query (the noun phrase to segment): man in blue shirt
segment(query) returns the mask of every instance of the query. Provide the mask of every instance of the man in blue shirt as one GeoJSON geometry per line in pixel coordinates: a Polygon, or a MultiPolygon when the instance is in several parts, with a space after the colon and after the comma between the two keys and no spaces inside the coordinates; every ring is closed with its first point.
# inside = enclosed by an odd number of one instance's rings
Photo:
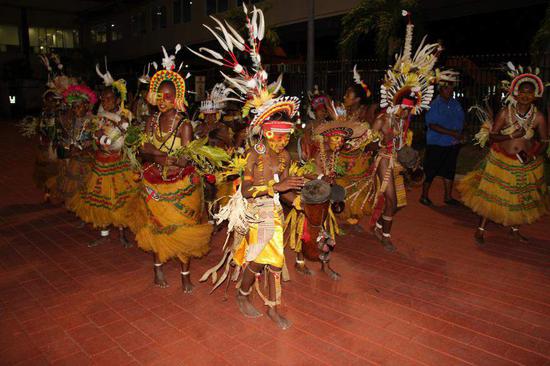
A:
{"type": "Polygon", "coordinates": [[[429,197],[429,191],[433,180],[436,176],[440,176],[444,178],[444,200],[447,205],[459,205],[460,203],[452,197],[452,191],[455,174],[456,165],[460,144],[464,141],[463,131],[465,115],[460,103],[453,96],[454,86],[452,81],[442,81],[439,85],[439,96],[434,99],[426,115],[425,120],[427,128],[427,144],[424,165],[425,178],[420,203],[429,206],[433,204],[429,197]]]}

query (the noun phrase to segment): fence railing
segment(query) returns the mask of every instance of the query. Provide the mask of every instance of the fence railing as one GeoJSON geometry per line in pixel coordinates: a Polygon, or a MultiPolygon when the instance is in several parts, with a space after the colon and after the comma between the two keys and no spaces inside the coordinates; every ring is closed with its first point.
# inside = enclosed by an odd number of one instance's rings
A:
{"type": "MultiPolygon", "coordinates": [[[[460,80],[455,89],[455,96],[466,110],[472,106],[482,104],[486,99],[494,110],[498,110],[502,99],[501,81],[507,79],[506,68],[506,62],[510,61],[516,65],[528,66],[535,58],[540,69],[540,76],[545,80],[550,80],[550,53],[535,57],[526,53],[511,54],[468,55],[444,57],[437,67],[451,68],[461,73],[460,80]]],[[[383,78],[385,70],[377,59],[363,59],[359,60],[340,60],[316,62],[314,72],[314,85],[337,100],[341,100],[347,87],[353,82],[353,68],[355,64],[364,81],[370,86],[373,92],[373,103],[379,100],[379,86],[383,78]]],[[[306,63],[294,63],[292,64],[280,64],[264,65],[272,80],[279,74],[283,73],[283,84],[288,95],[300,96],[306,100],[306,63]]],[[[479,123],[470,114],[467,119],[466,129],[469,134],[475,134],[479,128],[479,123]]],[[[219,78],[218,70],[208,70],[207,75],[207,88],[211,87],[219,78]]],[[[422,132],[424,128],[423,116],[413,121],[413,129],[417,132],[422,132]]],[[[539,102],[539,108],[547,112],[546,107],[550,98],[547,94],[544,99],[539,102]]]]}

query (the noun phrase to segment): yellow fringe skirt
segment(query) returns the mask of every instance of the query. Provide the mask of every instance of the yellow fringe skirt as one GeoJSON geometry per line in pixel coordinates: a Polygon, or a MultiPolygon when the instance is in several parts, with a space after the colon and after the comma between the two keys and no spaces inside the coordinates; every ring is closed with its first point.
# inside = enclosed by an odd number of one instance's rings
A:
{"type": "Polygon", "coordinates": [[[134,174],[131,169],[129,161],[124,159],[118,154],[112,154],[108,155],[102,152],[98,152],[84,189],[80,193],[73,196],[67,203],[68,208],[79,216],[82,221],[92,224],[95,228],[105,228],[109,226],[122,227],[129,227],[132,231],[137,232],[144,220],[138,213],[145,213],[144,209],[140,210],[139,205],[143,205],[140,195],[138,183],[134,181],[134,174]]]}
{"type": "Polygon", "coordinates": [[[144,174],[142,194],[145,204],[147,216],[146,224],[138,232],[135,239],[142,250],[154,252],[163,263],[172,258],[177,258],[186,264],[191,257],[200,257],[206,254],[209,250],[210,239],[213,228],[211,224],[200,222],[204,217],[204,204],[201,178],[194,173],[188,174],[176,180],[163,181],[157,168],[153,167],[151,175],[144,174]]]}
{"type": "Polygon", "coordinates": [[[339,155],[339,163],[343,165],[347,173],[342,177],[336,178],[336,183],[345,188],[346,192],[346,199],[344,211],[337,216],[351,224],[355,224],[363,217],[370,214],[370,207],[362,204],[366,197],[361,194],[354,200],[348,199],[361,188],[361,183],[365,178],[371,164],[371,154],[366,153],[361,150],[355,150],[350,152],[341,152],[339,155]]]}
{"type": "Polygon", "coordinates": [[[46,187],[50,194],[52,202],[57,203],[69,202],[71,198],[85,188],[88,176],[90,172],[93,159],[88,153],[82,153],[84,154],[68,159],[63,159],[59,160],[59,165],[58,174],[54,177],[49,178],[46,183],[46,187]]]}
{"type": "Polygon", "coordinates": [[[487,156],[477,169],[466,175],[459,183],[457,188],[461,194],[464,204],[478,214],[496,223],[508,226],[512,226],[532,223],[550,211],[550,202],[547,184],[544,177],[544,160],[541,156],[527,164],[523,164],[516,159],[507,156],[500,152],[491,149],[487,156]]]}

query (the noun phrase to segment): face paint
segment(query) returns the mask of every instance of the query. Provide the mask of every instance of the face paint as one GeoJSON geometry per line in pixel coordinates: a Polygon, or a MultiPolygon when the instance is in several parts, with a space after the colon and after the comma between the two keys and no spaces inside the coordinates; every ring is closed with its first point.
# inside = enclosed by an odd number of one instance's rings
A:
{"type": "Polygon", "coordinates": [[[330,136],[328,137],[328,141],[329,147],[331,151],[339,151],[342,147],[344,144],[344,138],[341,136],[336,135],[334,136],[330,136]]]}
{"type": "Polygon", "coordinates": [[[535,93],[535,88],[530,84],[525,83],[525,84],[520,86],[518,89],[517,96],[515,96],[515,98],[519,103],[524,105],[531,104],[535,101],[536,98],[535,93]]]}
{"type": "Polygon", "coordinates": [[[175,93],[172,88],[168,87],[162,87],[157,94],[157,106],[160,112],[163,113],[175,108],[175,93]]]}
{"type": "Polygon", "coordinates": [[[273,131],[265,131],[263,136],[267,139],[267,144],[271,150],[278,154],[283,151],[288,144],[290,139],[290,134],[286,133],[273,133],[273,131]]]}

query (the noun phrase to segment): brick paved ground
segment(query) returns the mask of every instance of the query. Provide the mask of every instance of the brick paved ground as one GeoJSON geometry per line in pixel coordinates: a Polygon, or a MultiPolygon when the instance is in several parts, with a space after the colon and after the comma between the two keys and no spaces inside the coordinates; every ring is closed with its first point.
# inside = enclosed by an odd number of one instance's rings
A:
{"type": "MultiPolygon", "coordinates": [[[[146,365],[315,365],[319,364],[348,365],[390,364],[395,365],[550,365],[550,248],[548,218],[524,230],[533,240],[531,245],[522,245],[510,242],[503,228],[491,227],[486,248],[480,251],[470,238],[477,219],[468,210],[440,207],[429,209],[417,204],[418,191],[411,192],[410,205],[397,215],[393,236],[400,252],[387,254],[366,234],[346,237],[340,240],[333,264],[344,276],[338,284],[320,276],[305,278],[292,273],[292,281],[284,286],[284,311],[295,324],[289,331],[279,331],[268,319],[248,320],[241,317],[232,298],[224,303],[222,290],[209,296],[209,286],[201,283],[191,296],[183,294],[178,282],[179,269],[175,263],[167,265],[167,275],[172,287],[164,290],[152,287],[151,257],[135,248],[125,249],[115,242],[91,249],[85,244],[97,235],[91,229],[78,229],[76,219],[62,209],[40,205],[41,194],[32,187],[32,145],[16,135],[13,129],[3,126],[0,130],[0,170],[0,329],[0,365],[146,365]]],[[[222,237],[217,237],[210,256],[193,263],[193,281],[217,260],[222,237]]],[[[433,201],[441,202],[434,193],[433,201]]]]}

